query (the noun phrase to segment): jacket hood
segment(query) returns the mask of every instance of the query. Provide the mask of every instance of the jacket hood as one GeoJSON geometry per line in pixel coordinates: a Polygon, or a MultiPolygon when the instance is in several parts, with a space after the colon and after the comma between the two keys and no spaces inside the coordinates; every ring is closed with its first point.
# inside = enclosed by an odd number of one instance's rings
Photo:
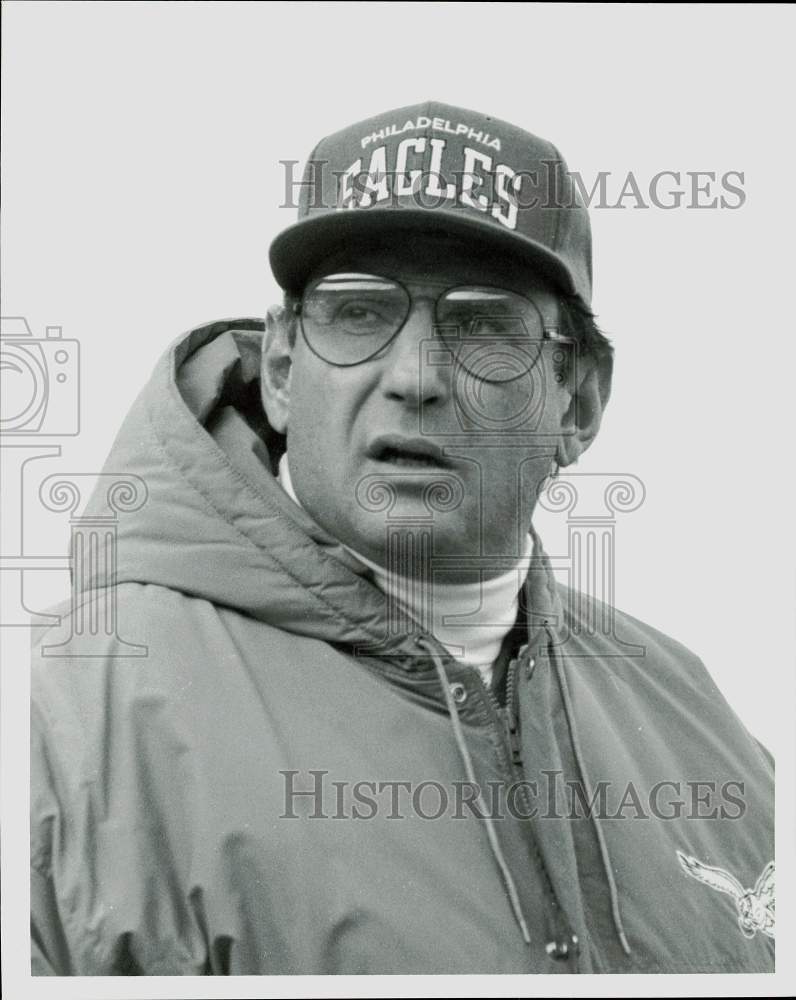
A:
{"type": "MultiPolygon", "coordinates": [[[[268,425],[260,400],[260,352],[265,322],[249,318],[208,323],[177,339],[163,356],[126,417],[103,470],[106,475],[137,476],[146,501],[136,510],[124,512],[118,517],[116,582],[154,583],[228,607],[293,633],[349,645],[385,642],[386,597],[369,579],[368,570],[289,498],[273,475],[286,441],[268,425]]],[[[560,603],[553,578],[542,557],[539,571],[530,572],[528,603],[535,620],[561,621],[560,603]]],[[[96,490],[86,510],[90,514],[107,514],[107,488],[96,490]]],[[[388,640],[397,654],[409,637],[397,635],[388,640]]],[[[102,585],[103,581],[88,574],[86,587],[102,585]]],[[[538,541],[535,555],[543,557],[538,541]]]]}

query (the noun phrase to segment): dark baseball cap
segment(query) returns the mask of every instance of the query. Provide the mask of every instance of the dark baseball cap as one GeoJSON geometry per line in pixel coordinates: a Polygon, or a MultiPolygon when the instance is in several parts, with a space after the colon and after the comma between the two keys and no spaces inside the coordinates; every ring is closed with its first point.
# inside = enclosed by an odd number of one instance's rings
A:
{"type": "Polygon", "coordinates": [[[560,153],[552,143],[491,116],[436,102],[428,102],[387,112],[348,127],[318,142],[307,163],[299,191],[298,221],[272,240],[269,257],[275,278],[283,289],[299,291],[314,268],[332,251],[391,234],[442,233],[489,253],[505,253],[526,261],[563,291],[577,294],[589,306],[592,280],[591,235],[587,209],[560,153]]]}

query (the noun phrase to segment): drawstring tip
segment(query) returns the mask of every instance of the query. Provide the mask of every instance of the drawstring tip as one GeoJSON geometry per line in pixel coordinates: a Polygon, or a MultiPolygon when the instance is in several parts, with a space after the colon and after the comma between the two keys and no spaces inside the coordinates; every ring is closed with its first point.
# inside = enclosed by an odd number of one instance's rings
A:
{"type": "Polygon", "coordinates": [[[629,957],[632,953],[631,949],[624,931],[620,929],[618,932],[618,936],[624,952],[629,957]]]}

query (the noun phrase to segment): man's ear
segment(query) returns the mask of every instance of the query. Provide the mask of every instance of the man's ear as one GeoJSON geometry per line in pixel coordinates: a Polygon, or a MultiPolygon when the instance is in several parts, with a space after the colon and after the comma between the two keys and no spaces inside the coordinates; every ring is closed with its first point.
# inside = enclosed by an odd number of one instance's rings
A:
{"type": "Polygon", "coordinates": [[[583,357],[576,355],[572,360],[572,365],[568,375],[569,402],[561,422],[561,435],[556,459],[559,466],[564,467],[574,463],[590,445],[596,436],[600,426],[604,410],[610,397],[613,363],[611,354],[597,359],[589,356],[583,357]]]}
{"type": "Polygon", "coordinates": [[[261,393],[263,405],[270,424],[273,429],[282,434],[286,433],[289,412],[292,369],[292,359],[295,337],[291,327],[293,318],[283,306],[273,306],[267,312],[265,320],[265,331],[262,345],[261,368],[261,393]]]}

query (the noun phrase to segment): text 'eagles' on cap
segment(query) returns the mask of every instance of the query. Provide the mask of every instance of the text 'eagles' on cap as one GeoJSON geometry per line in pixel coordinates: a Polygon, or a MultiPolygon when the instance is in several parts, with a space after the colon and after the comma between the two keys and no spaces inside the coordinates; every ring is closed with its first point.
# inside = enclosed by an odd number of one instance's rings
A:
{"type": "Polygon", "coordinates": [[[561,155],[553,144],[492,116],[435,102],[393,110],[353,125],[321,140],[310,155],[300,189],[298,221],[276,237],[269,250],[273,275],[283,288],[298,291],[315,265],[339,245],[389,232],[440,231],[490,252],[505,252],[525,259],[563,291],[577,294],[590,305],[592,277],[590,225],[587,210],[561,155]]]}

